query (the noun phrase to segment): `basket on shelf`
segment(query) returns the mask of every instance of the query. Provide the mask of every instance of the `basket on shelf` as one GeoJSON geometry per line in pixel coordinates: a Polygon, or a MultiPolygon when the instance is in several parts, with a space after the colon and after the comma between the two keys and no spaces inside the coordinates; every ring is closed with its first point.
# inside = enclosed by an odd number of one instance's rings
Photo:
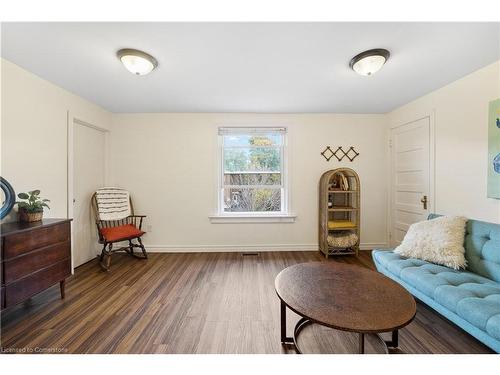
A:
{"type": "Polygon", "coordinates": [[[354,233],[350,231],[343,231],[334,234],[336,235],[328,235],[327,240],[328,246],[334,248],[353,248],[358,242],[358,236],[354,233]]]}

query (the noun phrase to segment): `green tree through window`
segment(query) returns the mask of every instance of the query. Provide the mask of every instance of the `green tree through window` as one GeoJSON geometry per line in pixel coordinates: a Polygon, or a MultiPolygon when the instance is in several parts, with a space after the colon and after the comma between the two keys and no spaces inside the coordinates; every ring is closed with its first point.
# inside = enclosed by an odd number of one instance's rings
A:
{"type": "Polygon", "coordinates": [[[251,165],[257,170],[280,171],[280,154],[278,149],[274,148],[264,147],[267,146],[271,146],[272,142],[269,138],[265,137],[259,137],[255,136],[251,137],[249,143],[253,146],[265,146],[261,148],[250,148],[250,157],[251,165]]]}

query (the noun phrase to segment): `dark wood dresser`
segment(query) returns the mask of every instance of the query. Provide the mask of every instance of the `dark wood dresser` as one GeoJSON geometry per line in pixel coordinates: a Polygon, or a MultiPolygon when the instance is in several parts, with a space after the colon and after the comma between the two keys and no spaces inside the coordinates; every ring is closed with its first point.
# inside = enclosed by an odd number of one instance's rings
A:
{"type": "Polygon", "coordinates": [[[43,219],[42,221],[31,223],[24,223],[18,222],[1,224],[0,260],[1,264],[1,309],[15,305],[56,284],[60,284],[61,299],[64,297],[65,278],[71,275],[71,231],[69,219],[43,219]]]}

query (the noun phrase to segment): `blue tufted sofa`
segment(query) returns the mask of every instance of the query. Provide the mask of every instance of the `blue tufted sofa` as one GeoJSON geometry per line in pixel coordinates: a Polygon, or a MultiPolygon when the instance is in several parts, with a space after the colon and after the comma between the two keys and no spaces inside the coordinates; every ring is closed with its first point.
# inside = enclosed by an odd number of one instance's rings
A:
{"type": "MultiPolygon", "coordinates": [[[[500,225],[470,219],[467,223],[465,241],[465,255],[468,263],[467,269],[458,271],[418,259],[406,258],[387,250],[373,250],[372,255],[377,270],[399,283],[417,298],[435,310],[498,353],[500,352],[500,225]]],[[[431,214],[428,219],[433,219],[439,215],[431,214]]]]}

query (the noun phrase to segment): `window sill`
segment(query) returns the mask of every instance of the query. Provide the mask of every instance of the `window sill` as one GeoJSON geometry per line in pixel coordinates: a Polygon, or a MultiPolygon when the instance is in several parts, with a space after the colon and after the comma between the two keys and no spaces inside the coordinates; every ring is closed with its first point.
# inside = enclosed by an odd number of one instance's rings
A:
{"type": "Polygon", "coordinates": [[[296,221],[297,216],[292,214],[261,215],[225,215],[215,215],[209,216],[209,219],[212,224],[219,224],[252,223],[292,223],[296,221]]]}

